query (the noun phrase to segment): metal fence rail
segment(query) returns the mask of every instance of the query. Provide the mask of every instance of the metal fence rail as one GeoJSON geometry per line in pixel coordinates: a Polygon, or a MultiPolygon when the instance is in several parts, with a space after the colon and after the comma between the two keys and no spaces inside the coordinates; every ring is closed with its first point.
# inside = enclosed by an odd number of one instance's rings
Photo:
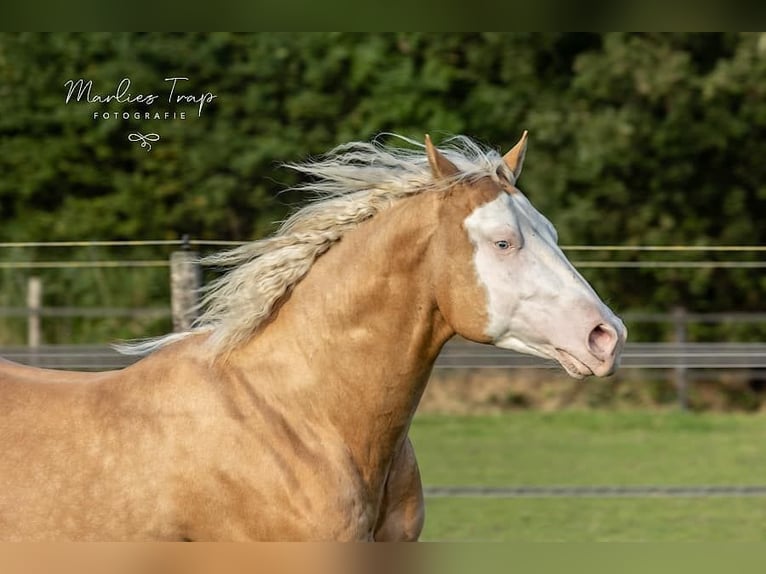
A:
{"type": "MultiPolygon", "coordinates": [[[[694,369],[766,369],[766,343],[628,343],[622,355],[621,368],[672,369],[679,367],[694,369]]],[[[507,351],[488,345],[481,345],[457,339],[448,343],[437,361],[436,367],[458,369],[495,367],[500,368],[555,368],[557,364],[552,361],[507,351]]]]}
{"type": "Polygon", "coordinates": [[[73,370],[89,370],[96,371],[118,369],[128,366],[136,361],[137,357],[123,355],[107,345],[43,345],[39,347],[16,346],[0,347],[0,357],[14,362],[46,368],[73,370]]]}
{"type": "MultiPolygon", "coordinates": [[[[629,343],[623,353],[622,368],[659,369],[766,369],[766,343],[629,343]]],[[[101,370],[122,368],[136,361],[136,357],[122,355],[107,345],[44,345],[36,348],[16,346],[0,348],[0,356],[12,361],[44,367],[77,370],[101,370]]],[[[556,362],[457,339],[447,344],[438,358],[435,367],[439,369],[511,368],[559,368],[556,362]]]]}

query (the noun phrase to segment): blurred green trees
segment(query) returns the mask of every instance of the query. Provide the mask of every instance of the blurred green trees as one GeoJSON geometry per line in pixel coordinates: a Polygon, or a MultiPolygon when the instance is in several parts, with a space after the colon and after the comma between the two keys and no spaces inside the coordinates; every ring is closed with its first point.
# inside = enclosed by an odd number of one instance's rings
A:
{"type": "MultiPolygon", "coordinates": [[[[280,162],[298,161],[350,140],[365,140],[388,130],[416,138],[464,133],[505,150],[528,128],[531,144],[520,187],[558,227],[562,244],[670,245],[762,244],[766,234],[762,221],[766,203],[766,36],[755,34],[576,34],[462,33],[172,34],[0,34],[0,241],[99,239],[174,239],[185,233],[199,239],[249,239],[268,233],[300,197],[279,192],[296,181],[293,173],[279,167],[280,162]],[[67,80],[93,80],[93,93],[113,93],[121,78],[131,79],[131,93],[167,93],[166,77],[188,76],[183,88],[187,93],[213,92],[217,97],[199,114],[192,104],[65,103],[67,80]],[[93,112],[186,111],[186,120],[93,120],[93,112]],[[150,152],[126,139],[130,132],[161,134],[150,152]]],[[[616,308],[665,310],[681,303],[694,310],[763,310],[764,272],[756,270],[584,270],[616,308]]],[[[148,305],[163,289],[135,286],[147,296],[119,295],[119,284],[100,289],[115,299],[148,305]]],[[[636,258],[636,254],[595,254],[591,258],[636,258]]]]}

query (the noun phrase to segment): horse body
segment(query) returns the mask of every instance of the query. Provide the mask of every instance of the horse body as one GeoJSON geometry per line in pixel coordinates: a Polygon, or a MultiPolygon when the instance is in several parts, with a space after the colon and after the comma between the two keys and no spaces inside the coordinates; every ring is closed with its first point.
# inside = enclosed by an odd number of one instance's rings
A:
{"type": "MultiPolygon", "coordinates": [[[[329,422],[310,392],[264,393],[258,377],[230,367],[224,371],[199,363],[197,341],[185,341],[120,372],[103,377],[86,376],[53,383],[27,382],[43,374],[32,368],[20,377],[17,369],[10,375],[0,368],[2,403],[0,434],[4,447],[0,501],[0,538],[7,540],[226,540],[369,539],[379,518],[379,506],[388,467],[378,461],[379,473],[362,473],[345,439],[329,422]]],[[[396,452],[389,452],[387,461],[390,465],[396,452]]]]}
{"type": "MultiPolygon", "coordinates": [[[[0,539],[145,540],[334,540],[417,539],[423,523],[423,500],[418,468],[407,432],[434,362],[444,343],[456,333],[475,340],[557,357],[572,375],[607,374],[615,368],[625,336],[624,328],[574,271],[556,259],[560,254],[542,222],[531,218],[509,181],[486,175],[464,183],[451,181],[458,168],[427,142],[429,175],[440,184],[435,192],[406,194],[388,202],[374,197],[359,203],[365,211],[325,246],[314,245],[333,226],[319,225],[321,234],[308,233],[300,220],[288,222],[285,230],[299,239],[281,246],[273,265],[305,258],[306,249],[313,249],[310,271],[272,289],[268,273],[261,289],[274,303],[264,320],[246,331],[239,308],[223,307],[230,317],[159,345],[153,353],[124,370],[96,374],[56,372],[0,362],[0,441],[4,452],[0,475],[0,539]],[[522,257],[507,253],[506,242],[524,232],[535,250],[549,250],[546,266],[556,265],[557,290],[571,295],[562,317],[581,320],[562,335],[550,329],[551,313],[533,326],[516,319],[532,295],[519,286],[522,299],[517,305],[503,282],[512,276],[494,273],[493,260],[508,268],[522,257]],[[215,339],[230,322],[237,343],[222,347],[215,339]],[[493,214],[486,215],[486,207],[500,201],[493,214]]],[[[353,198],[334,198],[345,222],[359,211],[353,198]]],[[[524,153],[518,148],[506,163],[515,181],[524,153]]],[[[545,268],[538,263],[533,277],[545,277],[545,268]]],[[[259,251],[247,261],[270,256],[259,251]]],[[[243,289],[225,290],[227,298],[243,289]]]]}

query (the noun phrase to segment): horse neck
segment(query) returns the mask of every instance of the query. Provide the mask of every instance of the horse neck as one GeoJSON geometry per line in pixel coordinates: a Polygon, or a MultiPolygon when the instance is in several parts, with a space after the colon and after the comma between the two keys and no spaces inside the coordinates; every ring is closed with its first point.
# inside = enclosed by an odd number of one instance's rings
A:
{"type": "Polygon", "coordinates": [[[296,401],[311,404],[312,411],[325,413],[344,439],[363,474],[371,482],[386,470],[394,451],[405,436],[435,360],[443,344],[454,334],[437,309],[430,280],[430,239],[438,223],[438,198],[429,193],[400,201],[345,235],[340,242],[317,260],[308,274],[293,290],[271,323],[244,348],[242,356],[256,357],[264,352],[280,354],[290,365],[289,380],[272,382],[287,393],[294,389],[296,401]]]}

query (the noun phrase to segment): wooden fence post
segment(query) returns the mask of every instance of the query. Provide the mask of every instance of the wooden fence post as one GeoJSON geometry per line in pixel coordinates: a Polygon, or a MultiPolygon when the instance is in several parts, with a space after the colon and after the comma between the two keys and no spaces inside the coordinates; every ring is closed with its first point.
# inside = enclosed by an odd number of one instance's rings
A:
{"type": "Polygon", "coordinates": [[[41,318],[42,296],[42,282],[39,276],[30,276],[27,282],[27,324],[28,322],[27,337],[28,347],[32,349],[38,349],[41,344],[41,318]]]}
{"type": "Polygon", "coordinates": [[[678,405],[681,410],[688,410],[688,387],[687,368],[685,364],[686,358],[682,347],[687,340],[687,319],[685,307],[676,307],[673,311],[674,333],[674,342],[679,348],[678,354],[679,356],[674,372],[675,385],[677,394],[678,405]]]}
{"type": "Polygon", "coordinates": [[[184,236],[184,243],[181,250],[176,251],[171,254],[170,261],[171,303],[173,326],[174,331],[178,332],[190,329],[198,314],[199,290],[201,283],[201,272],[199,262],[199,255],[196,251],[192,251],[188,243],[188,236],[184,236]]]}

